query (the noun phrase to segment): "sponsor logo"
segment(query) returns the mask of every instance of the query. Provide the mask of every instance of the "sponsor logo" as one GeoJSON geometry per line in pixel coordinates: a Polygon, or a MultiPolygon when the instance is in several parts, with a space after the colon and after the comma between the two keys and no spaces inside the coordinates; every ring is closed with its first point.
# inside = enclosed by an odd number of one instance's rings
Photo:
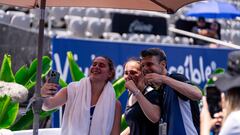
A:
{"type": "Polygon", "coordinates": [[[150,24],[145,24],[145,23],[138,20],[134,20],[130,25],[129,27],[129,31],[130,33],[139,32],[144,32],[151,33],[153,28],[154,27],[150,24]]]}
{"type": "Polygon", "coordinates": [[[170,66],[169,69],[169,73],[176,72],[182,74],[184,74],[188,79],[197,84],[199,84],[208,80],[209,79],[209,75],[216,69],[217,65],[215,61],[212,61],[207,65],[204,61],[202,56],[200,56],[196,59],[194,59],[194,64],[193,63],[193,56],[191,55],[187,55],[185,58],[184,63],[182,65],[174,66],[170,66]],[[196,65],[197,63],[197,67],[196,65]],[[195,64],[195,67],[194,65],[195,64]]]}

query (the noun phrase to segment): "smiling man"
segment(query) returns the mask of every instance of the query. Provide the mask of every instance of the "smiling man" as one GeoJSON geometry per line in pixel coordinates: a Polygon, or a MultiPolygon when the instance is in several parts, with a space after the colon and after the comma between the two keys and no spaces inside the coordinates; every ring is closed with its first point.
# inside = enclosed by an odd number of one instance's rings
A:
{"type": "Polygon", "coordinates": [[[149,48],[141,52],[141,65],[144,76],[145,83],[155,88],[156,89],[160,90],[161,94],[162,105],[161,114],[161,122],[159,132],[167,132],[166,135],[195,135],[199,134],[199,111],[198,104],[197,100],[200,100],[202,96],[200,91],[197,87],[190,84],[190,82],[184,75],[176,73],[169,74],[167,71],[167,58],[164,51],[158,48],[149,48]]]}

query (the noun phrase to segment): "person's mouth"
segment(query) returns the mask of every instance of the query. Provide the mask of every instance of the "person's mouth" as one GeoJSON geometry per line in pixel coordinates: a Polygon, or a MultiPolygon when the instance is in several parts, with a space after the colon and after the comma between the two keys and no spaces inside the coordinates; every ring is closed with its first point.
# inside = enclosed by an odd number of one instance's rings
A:
{"type": "Polygon", "coordinates": [[[146,75],[150,73],[154,73],[151,71],[144,71],[143,74],[146,75]]]}
{"type": "Polygon", "coordinates": [[[98,70],[92,70],[91,73],[95,74],[99,74],[102,73],[98,70]]]}

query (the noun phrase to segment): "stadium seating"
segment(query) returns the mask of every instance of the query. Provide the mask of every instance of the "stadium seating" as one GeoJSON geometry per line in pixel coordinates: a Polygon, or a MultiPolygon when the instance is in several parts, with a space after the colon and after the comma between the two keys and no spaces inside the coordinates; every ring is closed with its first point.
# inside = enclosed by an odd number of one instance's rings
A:
{"type": "Polygon", "coordinates": [[[18,15],[14,15],[11,19],[10,24],[24,29],[30,29],[31,21],[30,16],[26,15],[22,15],[20,14],[18,15]]]}
{"type": "MultiPolygon", "coordinates": [[[[150,16],[157,16],[161,17],[166,18],[169,26],[174,27],[177,20],[180,19],[191,21],[196,21],[197,18],[191,17],[186,17],[184,14],[190,9],[191,5],[180,9],[176,14],[170,15],[162,13],[146,11],[141,11],[121,9],[90,8],[80,7],[56,7],[46,8],[45,17],[45,25],[48,32],[51,36],[60,34],[61,36],[85,38],[102,38],[106,40],[115,40],[119,41],[140,42],[153,43],[176,44],[187,44],[191,45],[193,43],[193,39],[188,37],[174,36],[174,34],[170,33],[166,36],[162,35],[145,34],[129,33],[121,34],[112,32],[112,14],[114,13],[129,14],[150,16]]],[[[30,10],[17,7],[4,6],[0,6],[0,23],[10,24],[16,27],[27,29],[36,29],[40,26],[38,26],[40,15],[39,9],[30,9],[30,10]]],[[[221,40],[234,43],[236,44],[240,44],[240,20],[229,20],[219,19],[217,20],[221,25],[221,40]]],[[[240,10],[240,1],[236,0],[228,0],[228,2],[236,5],[240,10]]],[[[214,20],[212,20],[206,20],[210,22],[214,20]]]]}

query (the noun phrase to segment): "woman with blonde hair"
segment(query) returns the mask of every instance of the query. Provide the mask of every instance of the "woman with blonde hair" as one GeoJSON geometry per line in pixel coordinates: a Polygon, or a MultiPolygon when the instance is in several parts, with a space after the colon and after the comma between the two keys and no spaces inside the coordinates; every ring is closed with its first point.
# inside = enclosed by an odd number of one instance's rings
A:
{"type": "Polygon", "coordinates": [[[161,102],[160,97],[160,92],[150,86],[147,86],[144,81],[144,77],[142,72],[141,69],[141,65],[139,60],[132,58],[126,62],[126,63],[124,67],[124,79],[126,80],[125,87],[128,89],[129,93],[125,114],[126,121],[129,127],[124,130],[121,134],[122,135],[159,135],[158,131],[160,116],[160,106],[161,102]]]}

